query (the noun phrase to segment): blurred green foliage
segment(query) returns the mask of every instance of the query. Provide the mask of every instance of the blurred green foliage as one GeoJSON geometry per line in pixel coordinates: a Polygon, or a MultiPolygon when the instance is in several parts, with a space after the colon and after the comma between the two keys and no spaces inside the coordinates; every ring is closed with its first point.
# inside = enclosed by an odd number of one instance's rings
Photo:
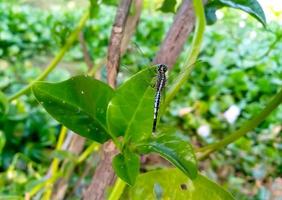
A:
{"type": "MultiPolygon", "coordinates": [[[[282,85],[282,59],[281,55],[282,47],[282,27],[277,23],[271,22],[266,30],[254,19],[244,16],[241,11],[220,10],[224,15],[223,19],[218,20],[216,24],[206,29],[204,45],[200,58],[203,62],[194,70],[188,82],[171,105],[167,114],[162,120],[168,129],[182,133],[194,141],[203,145],[219,140],[240,126],[244,121],[257,113],[269,99],[282,85]],[[228,123],[225,113],[231,106],[235,106],[239,112],[239,116],[235,123],[228,123]]],[[[27,83],[35,78],[42,71],[38,66],[44,65],[46,60],[42,61],[38,58],[44,57],[48,59],[61,47],[70,31],[78,20],[81,11],[59,13],[58,11],[49,12],[27,6],[23,6],[0,3],[0,87],[4,94],[11,94],[17,91],[27,83]]],[[[44,177],[52,159],[51,154],[56,142],[59,126],[48,114],[39,107],[33,96],[29,95],[12,102],[9,106],[8,114],[0,117],[0,194],[21,195],[27,190],[44,177]]],[[[238,199],[265,199],[265,195],[269,193],[269,184],[282,173],[282,129],[281,125],[282,117],[281,105],[271,116],[252,132],[220,152],[214,154],[210,160],[201,164],[202,169],[211,177],[231,190],[238,199]],[[263,187],[256,186],[264,183],[263,187]]],[[[122,60],[121,75],[128,73],[128,69],[133,73],[148,65],[155,54],[172,20],[171,15],[164,15],[158,12],[147,14],[145,9],[140,21],[137,32],[134,36],[127,52],[122,60]]],[[[88,22],[84,30],[85,41],[96,66],[105,58],[114,13],[111,7],[101,6],[100,13],[88,22]]],[[[79,71],[86,72],[79,42],[67,54],[63,62],[82,69],[79,71]]],[[[74,71],[63,67],[60,71],[56,71],[47,79],[55,81],[65,79],[74,71]]],[[[184,53],[178,60],[174,68],[169,74],[169,82],[175,78],[184,58],[184,53]]],[[[79,169],[74,177],[78,177],[83,170],[79,169]]],[[[184,50],[189,49],[190,38],[184,50]]]]}
{"type": "MultiPolygon", "coordinates": [[[[176,101],[171,104],[170,116],[165,119],[166,123],[179,126],[182,132],[193,136],[195,140],[209,143],[219,140],[237,128],[245,121],[260,111],[271,97],[282,87],[282,60],[280,52],[282,48],[281,41],[282,30],[280,25],[274,22],[269,24],[267,30],[256,22],[244,16],[240,18],[241,12],[233,12],[229,11],[224,13],[223,19],[213,26],[207,27],[204,45],[200,58],[203,62],[193,71],[189,83],[183,87],[176,101]],[[240,113],[235,123],[228,123],[224,114],[231,106],[236,106],[240,113]],[[208,127],[202,134],[199,127],[208,127]],[[181,117],[181,110],[185,115],[181,117]],[[186,113],[184,108],[188,108],[186,113]]],[[[256,199],[263,199],[267,197],[258,197],[263,187],[259,189],[253,186],[256,183],[264,181],[269,182],[280,174],[282,165],[281,140],[282,129],[281,125],[282,117],[282,106],[272,113],[262,124],[245,137],[230,145],[219,153],[213,155],[211,161],[208,166],[203,166],[204,168],[212,166],[215,171],[207,172],[218,181],[227,184],[229,188],[233,188],[233,193],[238,194],[237,199],[249,198],[256,193],[256,199]],[[252,177],[249,184],[245,182],[248,177],[252,177]],[[241,196],[242,190],[246,196],[241,196]]],[[[171,76],[178,76],[175,69],[171,76]]]]}

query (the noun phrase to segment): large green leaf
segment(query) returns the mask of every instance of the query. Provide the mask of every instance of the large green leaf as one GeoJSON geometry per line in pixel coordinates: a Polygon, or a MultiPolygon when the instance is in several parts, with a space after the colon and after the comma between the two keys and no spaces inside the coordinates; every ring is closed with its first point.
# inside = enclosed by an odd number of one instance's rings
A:
{"type": "Polygon", "coordinates": [[[215,18],[214,20],[215,15],[214,13],[216,10],[217,9],[225,6],[230,7],[244,11],[254,17],[265,26],[266,24],[266,20],[264,12],[257,0],[213,0],[209,2],[206,7],[206,15],[208,18],[208,22],[215,22],[215,18]],[[211,18],[210,20],[209,18],[210,16],[211,18]]]}
{"type": "Polygon", "coordinates": [[[115,95],[109,104],[107,115],[107,120],[109,129],[113,135],[119,136],[124,135],[126,141],[130,140],[135,141],[143,140],[147,138],[151,135],[152,129],[153,115],[153,111],[155,91],[152,86],[152,82],[156,74],[156,67],[148,67],[135,75],[117,89],[115,95]]]}
{"type": "Polygon", "coordinates": [[[111,138],[107,132],[106,119],[107,106],[114,93],[114,91],[108,86],[102,82],[86,76],[77,76],[59,83],[53,83],[39,82],[34,85],[32,89],[35,96],[40,103],[46,110],[51,115],[58,121],[78,134],[101,143],[111,138]]]}
{"type": "Polygon", "coordinates": [[[142,153],[145,153],[154,152],[158,153],[169,161],[182,171],[189,177],[192,179],[196,178],[197,174],[197,163],[195,155],[191,145],[186,141],[182,138],[178,136],[169,134],[170,135],[162,134],[149,140],[139,145],[138,145],[137,149],[142,153]]]}
{"type": "Polygon", "coordinates": [[[170,168],[172,169],[165,169],[153,171],[143,174],[139,175],[134,186],[130,188],[129,193],[131,200],[154,200],[161,196],[162,197],[158,199],[189,200],[234,200],[231,194],[226,191],[221,187],[215,183],[211,181],[202,175],[199,174],[196,179],[192,180],[186,177],[183,173],[176,169],[170,168]]]}
{"type": "Polygon", "coordinates": [[[138,177],[140,166],[140,162],[139,155],[136,154],[128,151],[126,151],[122,154],[119,154],[114,157],[113,162],[113,168],[116,173],[119,177],[130,185],[134,185],[137,175],[138,177]]]}

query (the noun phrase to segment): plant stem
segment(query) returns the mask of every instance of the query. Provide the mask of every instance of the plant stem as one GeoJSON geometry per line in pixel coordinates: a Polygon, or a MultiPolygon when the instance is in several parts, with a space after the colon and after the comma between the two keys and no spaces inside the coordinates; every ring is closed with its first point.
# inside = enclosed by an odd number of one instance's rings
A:
{"type": "MultiPolygon", "coordinates": [[[[58,158],[54,158],[51,164],[51,177],[48,179],[51,181],[47,181],[46,188],[45,193],[44,191],[43,199],[45,200],[49,200],[51,198],[53,186],[53,181],[54,183],[57,179],[57,173],[59,164],[59,160],[58,158]]],[[[63,144],[65,137],[67,133],[67,128],[63,126],[62,127],[59,136],[58,141],[56,146],[56,150],[60,150],[63,144]]]]}
{"type": "Polygon", "coordinates": [[[95,151],[99,150],[100,146],[100,144],[96,142],[93,142],[85,151],[81,153],[82,154],[78,157],[77,164],[83,163],[82,162],[86,159],[87,159],[88,156],[95,151]]]}
{"type": "Polygon", "coordinates": [[[281,104],[282,100],[282,88],[274,97],[259,114],[254,117],[250,120],[244,123],[242,127],[222,140],[218,142],[196,150],[198,152],[204,152],[199,156],[198,160],[202,160],[208,156],[211,153],[222,148],[222,147],[226,146],[231,143],[232,143],[241,137],[245,135],[251,130],[258,126],[263,120],[265,120],[270,113],[281,104]]]}
{"type": "Polygon", "coordinates": [[[47,181],[48,180],[44,180],[44,181],[37,184],[28,192],[24,195],[27,196],[28,196],[30,200],[36,193],[37,193],[46,185],[47,181]]]}
{"type": "Polygon", "coordinates": [[[89,12],[87,11],[81,18],[76,28],[69,36],[66,41],[66,42],[55,57],[47,67],[42,73],[42,74],[38,76],[35,80],[31,82],[26,86],[22,89],[13,95],[8,98],[9,101],[16,99],[22,95],[27,93],[35,83],[35,82],[40,81],[46,78],[49,73],[54,69],[61,60],[65,54],[70,48],[75,41],[77,40],[78,36],[79,33],[84,26],[89,17],[89,12]]]}
{"type": "MultiPolygon", "coordinates": [[[[50,197],[52,193],[52,185],[58,178],[59,177],[57,173],[56,175],[57,168],[58,170],[59,161],[56,157],[52,162],[51,167],[51,177],[36,185],[27,193],[25,194],[30,198],[32,197],[39,191],[44,187],[47,188],[44,194],[43,200],[44,199],[50,199],[50,197]]],[[[57,150],[61,149],[65,137],[67,132],[67,128],[63,126],[61,129],[59,136],[59,138],[56,146],[56,150],[57,150]]]]}
{"type": "MultiPolygon", "coordinates": [[[[59,174],[55,176],[52,176],[52,177],[41,182],[34,186],[29,192],[25,193],[25,196],[29,198],[27,199],[32,199],[33,196],[37,194],[35,193],[37,193],[43,188],[47,185],[50,184],[52,184],[59,178],[60,174],[59,174]]],[[[47,199],[49,200],[51,198],[47,199]]],[[[45,197],[47,197],[46,195],[45,197]]],[[[43,197],[42,199],[44,199],[43,197]]]]}
{"type": "Polygon", "coordinates": [[[181,87],[187,80],[193,68],[198,56],[200,52],[201,46],[203,39],[205,28],[206,23],[203,4],[201,0],[193,0],[194,9],[196,18],[196,26],[194,35],[191,47],[189,53],[189,54],[184,64],[184,67],[178,79],[174,82],[169,90],[168,91],[164,105],[165,109],[168,105],[176,95],[178,91],[179,91],[181,87]]]}
{"type": "Polygon", "coordinates": [[[108,199],[109,200],[119,200],[121,195],[122,195],[124,189],[126,185],[126,183],[122,180],[119,178],[118,177],[115,183],[114,187],[108,199]]]}
{"type": "MultiPolygon", "coordinates": [[[[68,129],[64,126],[63,125],[60,131],[58,141],[56,146],[56,150],[60,150],[62,147],[64,140],[66,136],[67,132],[68,129]]],[[[51,171],[52,175],[55,174],[56,170],[57,172],[59,160],[56,157],[53,161],[51,171]]]]}

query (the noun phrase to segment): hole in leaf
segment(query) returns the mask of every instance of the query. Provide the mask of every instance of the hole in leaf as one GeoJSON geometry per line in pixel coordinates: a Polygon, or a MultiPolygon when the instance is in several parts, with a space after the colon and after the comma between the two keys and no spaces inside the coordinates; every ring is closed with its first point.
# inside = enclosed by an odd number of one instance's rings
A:
{"type": "Polygon", "coordinates": [[[183,184],[180,185],[181,189],[183,190],[187,190],[187,185],[183,183],[183,184]]]}

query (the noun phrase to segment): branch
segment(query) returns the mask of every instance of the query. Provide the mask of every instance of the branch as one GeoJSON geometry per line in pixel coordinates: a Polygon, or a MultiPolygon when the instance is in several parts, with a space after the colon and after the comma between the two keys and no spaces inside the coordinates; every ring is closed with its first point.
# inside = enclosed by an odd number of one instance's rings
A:
{"type": "Polygon", "coordinates": [[[84,26],[89,16],[89,12],[87,11],[81,18],[76,28],[69,36],[66,41],[66,42],[55,57],[47,67],[42,73],[42,74],[38,76],[35,80],[30,83],[25,87],[16,93],[14,95],[10,96],[8,100],[11,101],[30,91],[31,87],[36,83],[34,82],[40,81],[46,78],[50,72],[54,69],[61,60],[65,54],[70,48],[76,40],[78,36],[79,33],[84,26]]]}
{"type": "Polygon", "coordinates": [[[93,62],[89,53],[87,49],[87,47],[84,36],[83,32],[82,31],[79,33],[79,37],[78,37],[80,45],[81,45],[83,56],[84,60],[88,67],[88,71],[92,71],[91,70],[93,67],[93,62]]]}
{"type": "Polygon", "coordinates": [[[85,193],[83,194],[84,198],[84,200],[101,200],[105,199],[105,193],[106,189],[108,186],[113,184],[115,180],[115,175],[112,168],[112,160],[113,158],[118,152],[113,143],[114,142],[106,142],[103,146],[103,148],[101,154],[101,158],[99,163],[96,169],[90,185],[87,189],[85,193]]]}
{"type": "MultiPolygon", "coordinates": [[[[109,45],[108,49],[107,66],[107,79],[110,86],[114,88],[116,84],[116,79],[118,71],[120,59],[122,41],[124,33],[125,27],[131,4],[131,0],[121,0],[119,5],[117,9],[117,12],[113,26],[109,45]]],[[[104,197],[106,188],[110,185],[112,185],[115,180],[115,174],[111,166],[112,160],[114,156],[118,153],[118,151],[113,143],[114,142],[109,141],[103,145],[102,153],[102,157],[96,169],[90,185],[87,189],[83,196],[85,200],[101,200],[106,198],[104,197]]]]}
{"type": "Polygon", "coordinates": [[[125,53],[131,38],[135,31],[140,18],[141,12],[142,10],[143,0],[133,0],[132,5],[132,10],[134,10],[134,13],[128,16],[126,23],[123,37],[121,45],[121,55],[122,57],[125,53]]]}
{"type": "Polygon", "coordinates": [[[114,88],[116,84],[116,79],[119,67],[120,58],[121,52],[121,46],[125,28],[126,21],[128,16],[131,3],[131,0],[121,0],[121,1],[118,7],[117,12],[114,23],[112,29],[110,41],[108,49],[107,68],[107,79],[110,86],[114,88]]]}
{"type": "Polygon", "coordinates": [[[252,119],[248,121],[239,129],[222,140],[218,142],[196,150],[198,152],[202,152],[198,159],[201,160],[205,159],[208,155],[215,151],[220,149],[232,143],[248,133],[248,132],[256,127],[264,120],[265,120],[270,113],[281,104],[282,100],[282,88],[279,93],[277,93],[274,97],[258,115],[253,117],[252,119]]]}
{"type": "Polygon", "coordinates": [[[195,23],[195,16],[193,6],[191,0],[184,0],[180,7],[168,32],[161,46],[159,51],[153,61],[156,64],[163,63],[167,65],[171,68],[172,68],[176,61],[176,60],[181,52],[185,43],[186,42],[189,35],[192,31],[194,27],[195,23]]]}

